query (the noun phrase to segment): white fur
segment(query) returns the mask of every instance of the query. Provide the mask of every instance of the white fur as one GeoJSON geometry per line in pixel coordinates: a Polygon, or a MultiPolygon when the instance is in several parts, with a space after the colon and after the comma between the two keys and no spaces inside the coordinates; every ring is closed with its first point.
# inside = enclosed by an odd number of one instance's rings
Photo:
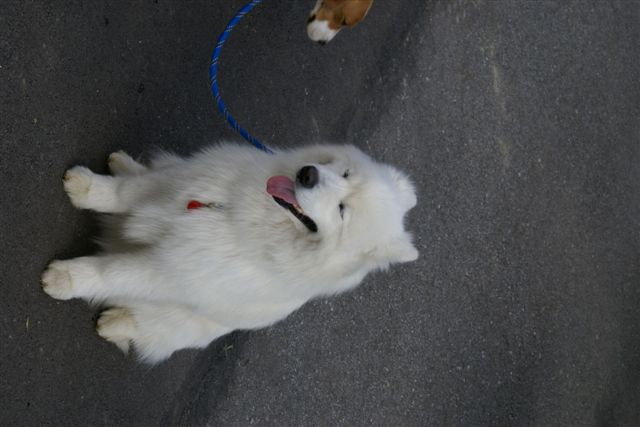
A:
{"type": "Polygon", "coordinates": [[[403,226],[403,216],[417,203],[414,188],[405,175],[390,166],[377,163],[353,146],[312,146],[271,155],[247,146],[224,144],[207,149],[187,159],[166,155],[156,158],[148,169],[121,152],[111,154],[109,164],[113,176],[98,175],[83,167],[71,168],[65,176],[65,188],[74,206],[106,213],[117,213],[106,218],[107,235],[103,239],[104,252],[95,256],[52,262],[42,277],[44,290],[56,299],[83,298],[113,307],[102,313],[98,323],[98,333],[125,351],[132,345],[144,361],[157,362],[184,348],[205,346],[218,337],[236,329],[261,328],[282,319],[312,298],[339,293],[354,287],[372,270],[386,268],[390,263],[412,261],[419,256],[403,226]],[[310,189],[296,187],[296,196],[305,213],[317,223],[318,233],[312,233],[289,212],[277,204],[264,189],[270,176],[284,175],[294,179],[297,171],[307,164],[319,169],[319,184],[310,189]],[[193,210],[185,209],[190,199],[217,205],[193,210]],[[338,206],[341,202],[345,207],[342,218],[338,206]]]}
{"type": "MultiPolygon", "coordinates": [[[[312,41],[321,42],[327,42],[333,39],[339,30],[330,29],[328,21],[321,21],[314,19],[313,21],[307,24],[307,32],[308,36],[312,41]]],[[[317,12],[323,4],[323,0],[317,0],[316,4],[310,13],[310,16],[313,17],[317,12]]]]}
{"type": "Polygon", "coordinates": [[[312,41],[327,42],[332,40],[339,31],[339,30],[330,29],[328,21],[324,20],[317,20],[317,19],[307,24],[307,32],[308,36],[312,41]]]}

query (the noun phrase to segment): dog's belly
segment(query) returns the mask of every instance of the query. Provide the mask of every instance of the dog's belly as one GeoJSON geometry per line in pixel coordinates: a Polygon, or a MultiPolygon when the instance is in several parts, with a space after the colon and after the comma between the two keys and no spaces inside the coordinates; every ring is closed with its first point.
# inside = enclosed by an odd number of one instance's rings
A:
{"type": "Polygon", "coordinates": [[[307,302],[308,298],[301,298],[290,295],[277,287],[259,282],[232,283],[217,279],[205,285],[198,286],[199,290],[189,295],[190,303],[196,306],[200,312],[220,324],[236,328],[245,329],[259,328],[270,325],[284,318],[307,302]]]}
{"type": "Polygon", "coordinates": [[[235,328],[246,329],[267,326],[283,318],[300,307],[314,295],[308,290],[302,293],[300,284],[292,283],[281,277],[275,277],[246,261],[239,260],[232,265],[226,260],[211,257],[197,264],[180,262],[176,259],[168,260],[158,267],[162,282],[158,284],[158,293],[151,297],[192,307],[217,323],[235,328]]]}
{"type": "Polygon", "coordinates": [[[211,307],[206,307],[206,316],[220,324],[238,329],[252,329],[266,327],[283,319],[301,306],[304,302],[281,304],[263,302],[259,303],[246,303],[237,305],[217,304],[211,307]]]}

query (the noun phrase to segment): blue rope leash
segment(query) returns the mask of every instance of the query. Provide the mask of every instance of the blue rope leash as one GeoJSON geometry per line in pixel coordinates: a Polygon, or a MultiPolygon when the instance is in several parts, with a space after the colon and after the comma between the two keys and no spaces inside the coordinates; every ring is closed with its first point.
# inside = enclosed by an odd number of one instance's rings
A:
{"type": "Polygon", "coordinates": [[[257,5],[263,0],[252,0],[239,10],[235,16],[231,19],[223,32],[219,37],[214,51],[212,55],[210,68],[209,72],[211,81],[211,89],[219,110],[233,129],[240,133],[245,139],[259,149],[267,153],[273,154],[273,151],[263,144],[242,127],[238,123],[231,114],[221,98],[217,78],[219,56],[225,42],[230,35],[232,30],[237,23],[257,5]]]}

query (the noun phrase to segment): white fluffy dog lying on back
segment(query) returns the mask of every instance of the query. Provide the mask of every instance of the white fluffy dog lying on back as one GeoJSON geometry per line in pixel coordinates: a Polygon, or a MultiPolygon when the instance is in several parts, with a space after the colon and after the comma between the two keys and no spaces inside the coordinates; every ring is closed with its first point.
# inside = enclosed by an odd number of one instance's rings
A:
{"type": "Polygon", "coordinates": [[[105,251],[99,255],[52,262],[42,276],[43,290],[56,299],[81,298],[111,307],[101,313],[97,327],[98,334],[127,352],[131,343],[142,359],[153,363],[165,359],[178,349],[204,346],[232,330],[262,328],[287,316],[312,298],[335,294],[355,287],[369,271],[386,268],[390,263],[414,261],[419,255],[403,225],[403,215],[417,203],[414,188],[406,176],[391,166],[377,163],[353,146],[314,146],[268,154],[249,146],[222,144],[185,159],[166,154],[158,158],[147,168],[120,151],[111,155],[108,163],[113,176],[98,175],[79,165],[66,172],[63,185],[75,207],[113,214],[105,218],[107,233],[103,244],[105,251]]]}

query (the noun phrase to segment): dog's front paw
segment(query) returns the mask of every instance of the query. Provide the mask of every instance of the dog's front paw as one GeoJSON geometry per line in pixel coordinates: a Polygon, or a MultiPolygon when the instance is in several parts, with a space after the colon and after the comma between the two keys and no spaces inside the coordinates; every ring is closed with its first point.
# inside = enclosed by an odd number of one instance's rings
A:
{"type": "Polygon", "coordinates": [[[42,288],[47,294],[56,299],[63,300],[71,299],[73,296],[73,288],[72,277],[64,261],[53,261],[43,273],[41,279],[42,288]]]}
{"type": "Polygon", "coordinates": [[[93,174],[87,167],[77,166],[66,171],[63,180],[64,184],[64,188],[74,206],[83,209],[90,208],[89,197],[92,184],[92,178],[93,174]]]}
{"type": "Polygon", "coordinates": [[[137,162],[127,154],[123,150],[109,154],[108,163],[109,169],[113,175],[140,174],[144,173],[147,170],[145,166],[137,162]]]}
{"type": "Polygon", "coordinates": [[[124,174],[130,172],[128,167],[130,158],[124,151],[118,151],[110,154],[108,158],[108,165],[110,172],[114,175],[120,174],[124,174]]]}
{"type": "Polygon", "coordinates": [[[113,343],[122,351],[126,354],[129,350],[130,342],[134,336],[136,327],[134,319],[131,313],[126,308],[112,308],[102,312],[97,322],[96,330],[99,335],[106,340],[113,343]]]}

